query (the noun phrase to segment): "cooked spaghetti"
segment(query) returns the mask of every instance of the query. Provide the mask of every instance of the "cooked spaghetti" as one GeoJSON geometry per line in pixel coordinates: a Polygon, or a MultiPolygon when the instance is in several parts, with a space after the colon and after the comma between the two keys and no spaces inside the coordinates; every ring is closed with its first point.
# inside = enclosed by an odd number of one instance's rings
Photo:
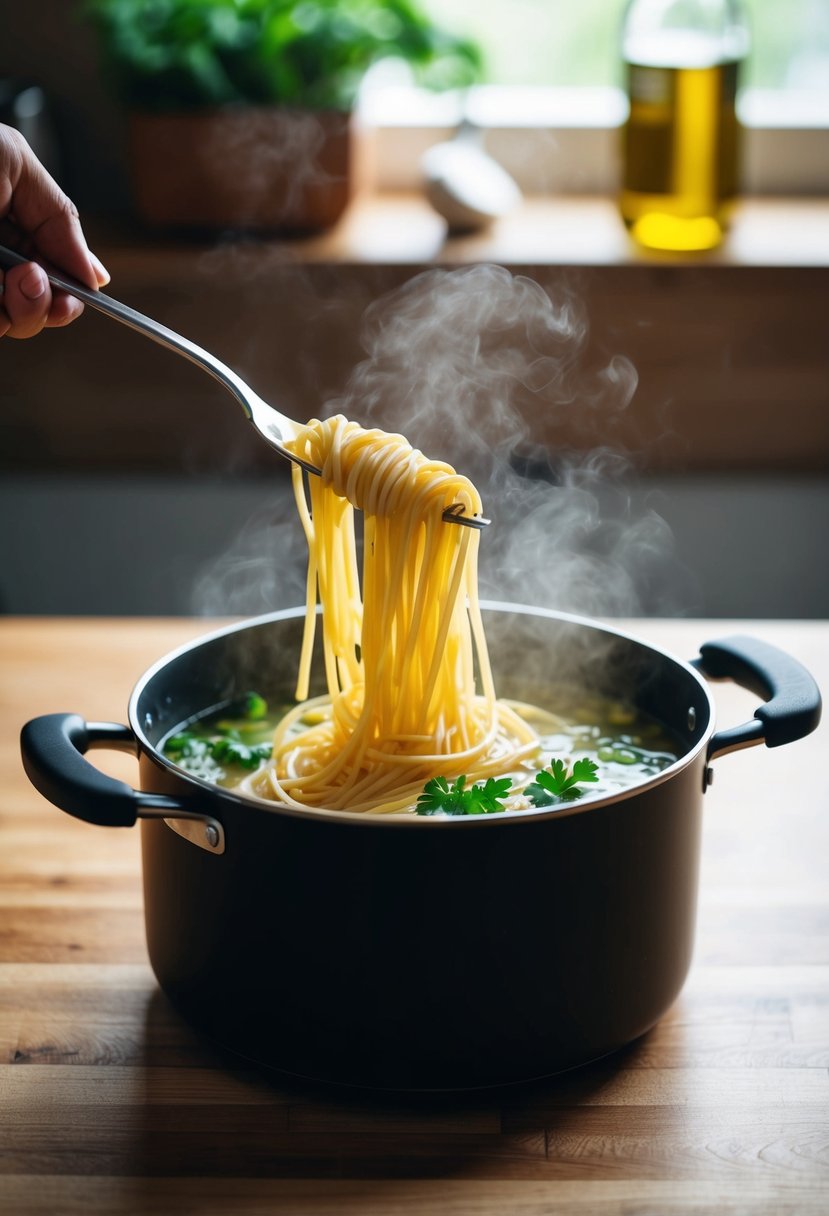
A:
{"type": "Polygon", "coordinates": [[[299,704],[282,719],[275,732],[272,761],[241,783],[247,792],[292,806],[393,813],[411,807],[427,779],[467,775],[469,782],[509,773],[539,746],[536,732],[508,705],[496,699],[479,608],[477,586],[478,530],[445,523],[442,512],[457,502],[470,514],[481,513],[480,498],[472,484],[447,464],[427,459],[401,436],[367,429],[340,416],[310,423],[293,446],[297,454],[322,472],[309,478],[310,511],[299,466],[294,466],[294,490],[309,549],[305,626],[296,694],[299,704]],[[322,607],[322,634],[327,696],[308,700],[317,597],[322,607]],[[354,510],[364,513],[362,583],[359,576],[354,510]]]}

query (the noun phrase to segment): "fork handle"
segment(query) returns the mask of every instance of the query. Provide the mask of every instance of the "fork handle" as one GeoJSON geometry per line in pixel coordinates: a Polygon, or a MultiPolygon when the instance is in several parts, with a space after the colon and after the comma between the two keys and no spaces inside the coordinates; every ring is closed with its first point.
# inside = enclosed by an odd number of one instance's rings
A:
{"type": "MultiPolygon", "coordinates": [[[[157,343],[183,356],[210,374],[237,399],[249,421],[257,425],[249,398],[254,395],[246,383],[224,363],[209,352],[162,324],[98,290],[92,290],[73,278],[48,270],[39,263],[51,285],[80,299],[95,309],[148,337],[157,343]]],[[[491,521],[481,517],[466,516],[458,505],[448,507],[443,514],[444,521],[481,529],[491,521]]],[[[272,446],[285,457],[310,472],[319,474],[319,470],[294,454],[272,433],[267,436],[258,428],[272,446]]],[[[9,269],[32,260],[0,244],[0,268],[9,269]]],[[[272,415],[287,424],[287,420],[268,405],[272,415]]]]}
{"type": "MultiPolygon", "coordinates": [[[[159,344],[183,356],[209,373],[234,395],[250,421],[252,412],[246,398],[247,386],[233,371],[211,353],[164,325],[98,290],[90,289],[73,278],[48,270],[40,264],[51,285],[78,298],[100,312],[143,334],[159,344]]],[[[34,261],[0,244],[0,268],[7,269],[34,261]]]]}

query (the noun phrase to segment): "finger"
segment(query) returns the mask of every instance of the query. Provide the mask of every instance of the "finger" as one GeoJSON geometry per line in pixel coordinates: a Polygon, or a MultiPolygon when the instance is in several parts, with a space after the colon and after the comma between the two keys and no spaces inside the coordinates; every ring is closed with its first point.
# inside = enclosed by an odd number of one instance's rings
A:
{"type": "MultiPolygon", "coordinates": [[[[110,277],[104,266],[87,247],[76,208],[68,198],[62,196],[55,204],[55,209],[36,227],[28,228],[32,239],[39,254],[89,287],[96,288],[108,282],[110,277]]],[[[15,219],[20,224],[20,204],[16,196],[15,219]]]]}
{"type": "Polygon", "coordinates": [[[94,253],[90,251],[89,255],[97,278],[97,284],[100,288],[106,285],[111,281],[111,276],[104,266],[94,253]]]}
{"type": "Polygon", "coordinates": [[[16,141],[17,156],[10,172],[15,224],[30,236],[39,252],[52,262],[88,286],[96,288],[109,279],[106,270],[97,258],[93,259],[85,240],[75,206],[44,168],[22,138],[16,141]]]}
{"type": "Polygon", "coordinates": [[[48,317],[45,324],[45,328],[55,328],[64,326],[80,317],[84,310],[84,304],[75,297],[64,292],[53,288],[52,293],[52,302],[48,317]]]}
{"type": "MultiPolygon", "coordinates": [[[[23,231],[8,219],[0,219],[0,243],[22,256],[39,263],[48,274],[65,274],[63,267],[59,266],[37,249],[34,241],[23,233],[23,231]]],[[[89,256],[95,275],[95,286],[101,288],[110,282],[110,275],[96,255],[89,250],[89,256]]],[[[66,294],[53,286],[53,296],[55,300],[66,294]]],[[[4,273],[0,269],[0,276],[4,273]]]]}
{"type": "Polygon", "coordinates": [[[52,293],[46,274],[39,266],[29,263],[7,271],[4,278],[3,307],[10,323],[7,336],[17,338],[29,338],[40,332],[46,325],[52,303],[52,293]]]}
{"type": "Polygon", "coordinates": [[[4,310],[9,319],[8,337],[27,338],[38,333],[44,328],[52,301],[51,289],[45,274],[40,267],[29,263],[9,269],[4,276],[3,304],[4,310]]]}
{"type": "MultiPolygon", "coordinates": [[[[82,314],[84,307],[81,301],[71,294],[52,287],[49,312],[44,326],[49,328],[63,326],[74,320],[82,314]]],[[[30,242],[21,241],[20,231],[0,220],[0,243],[8,243],[9,247],[31,245],[30,242]]],[[[12,321],[3,306],[4,282],[4,272],[0,269],[0,337],[7,335],[12,327],[12,321]]],[[[9,335],[19,337],[30,336],[31,325],[19,326],[15,323],[14,332],[9,335]]],[[[103,274],[99,274],[96,267],[96,278],[106,280],[106,273],[101,266],[103,274]]],[[[52,273],[56,268],[49,266],[42,266],[48,273],[52,273]]],[[[23,266],[15,270],[15,275],[19,274],[23,266]]]]}

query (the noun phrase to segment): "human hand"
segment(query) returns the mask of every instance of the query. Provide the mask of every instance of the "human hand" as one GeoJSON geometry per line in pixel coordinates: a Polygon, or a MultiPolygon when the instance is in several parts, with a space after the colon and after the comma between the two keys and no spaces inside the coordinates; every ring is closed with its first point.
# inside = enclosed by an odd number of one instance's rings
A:
{"type": "MultiPolygon", "coordinates": [[[[40,163],[23,137],[13,128],[0,124],[0,241],[26,255],[37,255],[38,259],[58,267],[91,288],[100,288],[110,281],[103,265],[87,247],[76,208],[40,163]]],[[[29,338],[47,327],[63,326],[77,318],[83,310],[83,304],[72,295],[52,289],[42,268],[31,262],[0,273],[0,337],[29,338]]]]}

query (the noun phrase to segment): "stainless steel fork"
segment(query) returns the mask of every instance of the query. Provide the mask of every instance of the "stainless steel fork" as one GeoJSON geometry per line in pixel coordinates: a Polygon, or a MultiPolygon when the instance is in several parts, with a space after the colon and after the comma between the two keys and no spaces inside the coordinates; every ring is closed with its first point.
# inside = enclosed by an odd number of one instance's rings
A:
{"type": "MultiPolygon", "coordinates": [[[[260,436],[284,457],[301,466],[310,474],[319,475],[320,470],[295,454],[285,445],[299,436],[303,427],[260,398],[239,375],[212,354],[171,329],[98,290],[92,290],[75,280],[42,267],[52,285],[78,298],[92,307],[189,360],[215,378],[238,402],[260,436]]],[[[468,516],[459,502],[443,512],[444,521],[477,528],[485,527],[490,521],[480,516],[468,516]]],[[[33,260],[0,245],[0,268],[7,269],[33,260]]]]}

